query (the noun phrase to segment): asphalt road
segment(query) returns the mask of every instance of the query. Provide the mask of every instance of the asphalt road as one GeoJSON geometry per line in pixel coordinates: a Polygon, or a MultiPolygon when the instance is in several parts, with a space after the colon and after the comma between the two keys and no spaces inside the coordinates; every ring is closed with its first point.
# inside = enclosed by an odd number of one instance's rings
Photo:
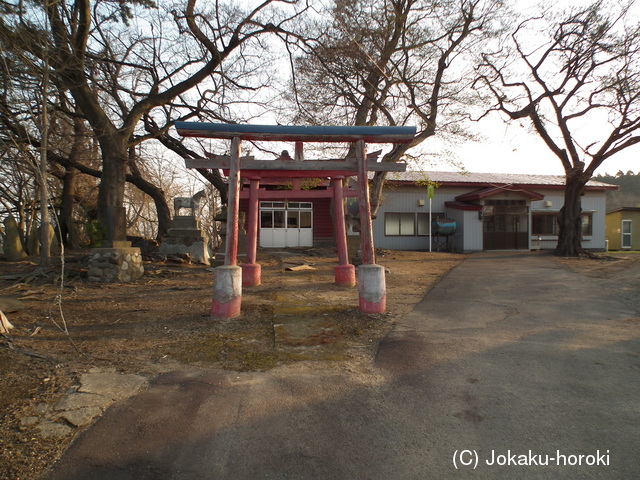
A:
{"type": "Polygon", "coordinates": [[[433,479],[466,478],[632,479],[640,476],[640,314],[600,282],[569,271],[545,253],[475,253],[442,279],[380,345],[374,369],[366,374],[290,369],[265,373],[186,371],[160,375],[147,391],[111,407],[99,421],[81,436],[47,476],[48,480],[95,479],[433,479]]]}

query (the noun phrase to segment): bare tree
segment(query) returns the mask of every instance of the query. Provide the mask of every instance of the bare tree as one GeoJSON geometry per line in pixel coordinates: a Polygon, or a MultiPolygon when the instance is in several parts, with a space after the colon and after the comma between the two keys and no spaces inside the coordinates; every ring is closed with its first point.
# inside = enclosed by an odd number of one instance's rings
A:
{"type": "MultiPolygon", "coordinates": [[[[230,60],[236,60],[246,46],[263,34],[282,31],[285,25],[300,13],[292,7],[299,2],[292,0],[265,0],[256,7],[248,9],[228,3],[218,3],[198,9],[195,0],[187,0],[183,8],[176,8],[171,13],[175,25],[169,30],[154,32],[155,22],[148,15],[162,14],[150,1],[115,2],[82,0],[44,3],[43,8],[51,27],[51,32],[45,32],[30,20],[41,14],[37,9],[25,14],[20,10],[0,21],[0,35],[20,46],[26,55],[42,58],[43,46],[50,43],[51,80],[59,89],[69,92],[76,106],[90,125],[100,147],[102,159],[101,179],[98,197],[98,217],[106,229],[108,243],[124,240],[126,234],[124,204],[125,182],[128,174],[146,186],[145,179],[138,177],[131,149],[152,136],[139,127],[141,119],[184,95],[199,84],[216,76],[227,79],[225,71],[230,60]],[[278,4],[289,8],[271,8],[278,4]],[[139,33],[127,35],[134,30],[139,33]]],[[[33,4],[24,3],[24,8],[35,8],[33,4]]]]}
{"type": "MultiPolygon", "coordinates": [[[[37,201],[40,182],[33,184],[34,190],[17,196],[10,192],[16,192],[20,185],[30,186],[34,179],[44,178],[50,191],[51,207],[58,212],[57,221],[60,228],[61,238],[65,245],[76,248],[80,245],[81,233],[78,225],[86,223],[87,210],[95,210],[95,200],[89,200],[97,183],[78,177],[79,170],[74,166],[81,164],[96,168],[96,151],[85,121],[78,115],[69,116],[56,106],[59,102],[68,103],[66,98],[58,91],[48,96],[51,112],[48,119],[49,140],[45,148],[38,123],[42,123],[37,106],[43,103],[37,99],[38,88],[29,88],[30,83],[22,76],[12,74],[16,70],[3,61],[0,71],[11,79],[0,96],[0,154],[2,158],[2,174],[8,188],[0,189],[0,197],[14,206],[20,220],[21,230],[29,237],[30,219],[25,213],[30,201],[37,201]],[[37,154],[46,149],[46,169],[39,173],[37,154]],[[18,182],[17,177],[24,177],[28,182],[18,182]]],[[[39,203],[31,208],[35,211],[40,211],[39,203]]]]}
{"type": "Polygon", "coordinates": [[[529,119],[535,131],[560,161],[566,174],[566,186],[564,204],[560,211],[558,244],[555,253],[562,256],[578,256],[586,253],[581,244],[582,229],[581,198],[585,186],[600,165],[623,150],[640,143],[640,25],[628,15],[628,5],[618,8],[609,2],[600,1],[574,9],[557,18],[545,16],[525,20],[518,25],[501,55],[485,55],[485,61],[480,70],[482,84],[492,93],[495,103],[491,111],[500,112],[512,120],[529,119]]]}
{"type": "MultiPolygon", "coordinates": [[[[412,148],[438,133],[464,135],[458,124],[468,115],[463,106],[472,99],[466,92],[472,81],[473,58],[482,44],[498,31],[502,2],[498,0],[450,0],[442,1],[420,0],[361,0],[353,1],[337,0],[331,12],[323,12],[315,27],[318,32],[316,38],[301,42],[304,54],[296,58],[293,89],[299,110],[298,119],[309,124],[327,123],[361,125],[418,125],[418,133],[413,142],[396,146],[382,158],[384,162],[398,162],[412,148]]],[[[386,172],[377,172],[374,178],[371,193],[372,212],[376,212],[379,205],[386,172]]]]}

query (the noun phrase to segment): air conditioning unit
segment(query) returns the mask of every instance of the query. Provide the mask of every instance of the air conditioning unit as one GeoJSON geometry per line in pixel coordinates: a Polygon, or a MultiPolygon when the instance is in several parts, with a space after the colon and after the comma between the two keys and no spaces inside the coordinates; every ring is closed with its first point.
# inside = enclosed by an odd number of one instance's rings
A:
{"type": "Polygon", "coordinates": [[[544,202],[544,206],[545,208],[549,208],[553,206],[553,202],[548,200],[545,200],[544,202]]]}

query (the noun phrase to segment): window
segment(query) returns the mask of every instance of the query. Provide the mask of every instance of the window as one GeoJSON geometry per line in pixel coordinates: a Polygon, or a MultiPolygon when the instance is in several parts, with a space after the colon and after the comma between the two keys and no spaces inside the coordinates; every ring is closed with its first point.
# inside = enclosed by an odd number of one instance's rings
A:
{"type": "Polygon", "coordinates": [[[592,226],[593,214],[591,213],[583,213],[582,216],[582,235],[585,236],[591,236],[592,234],[592,226]]]}
{"type": "MultiPolygon", "coordinates": [[[[385,236],[429,236],[429,213],[419,213],[407,212],[405,213],[385,213],[385,236]]],[[[445,213],[432,213],[432,221],[441,218],[446,218],[445,213]]]]}
{"type": "MultiPolygon", "coordinates": [[[[559,214],[555,213],[532,213],[532,235],[558,235],[559,231],[558,218],[559,220],[559,214]]],[[[591,236],[593,231],[593,213],[584,213],[581,215],[582,223],[582,227],[581,232],[582,236],[591,236]]]]}
{"type": "Polygon", "coordinates": [[[628,249],[632,248],[632,220],[622,220],[621,225],[621,233],[622,237],[621,248],[628,249]]]}
{"type": "MultiPolygon", "coordinates": [[[[429,213],[417,213],[417,236],[429,236],[430,231],[429,224],[429,213]]],[[[446,219],[447,217],[445,213],[441,212],[432,212],[431,216],[432,222],[438,219],[446,219]]]]}
{"type": "Polygon", "coordinates": [[[544,214],[532,213],[532,235],[558,235],[558,214],[550,214],[546,213],[544,214]]]}
{"type": "Polygon", "coordinates": [[[312,228],[312,215],[310,211],[308,212],[306,211],[302,211],[299,213],[300,217],[300,228],[312,228]]]}
{"type": "Polygon", "coordinates": [[[273,211],[260,211],[260,224],[261,228],[285,228],[284,218],[285,216],[285,211],[280,211],[277,210],[273,211]]]}
{"type": "Polygon", "coordinates": [[[275,210],[273,212],[273,228],[285,228],[285,211],[281,211],[275,210]]]}
{"type": "Polygon", "coordinates": [[[495,214],[528,214],[528,208],[525,200],[489,200],[491,199],[485,201],[485,206],[491,207],[491,212],[495,214]]]}
{"type": "Polygon", "coordinates": [[[385,213],[385,236],[415,236],[415,213],[385,213]]]}
{"type": "Polygon", "coordinates": [[[287,202],[287,208],[290,209],[312,209],[312,203],[310,202],[287,202]]]}
{"type": "Polygon", "coordinates": [[[261,223],[261,228],[272,228],[273,226],[273,212],[271,211],[263,211],[260,213],[261,223]]]}
{"type": "Polygon", "coordinates": [[[281,209],[285,208],[285,203],[283,202],[275,202],[261,201],[260,204],[260,208],[263,209],[281,209]]]}
{"type": "MultiPolygon", "coordinates": [[[[430,231],[429,226],[429,213],[417,213],[417,236],[428,236],[430,231]]],[[[436,218],[433,214],[432,219],[436,218]]]]}

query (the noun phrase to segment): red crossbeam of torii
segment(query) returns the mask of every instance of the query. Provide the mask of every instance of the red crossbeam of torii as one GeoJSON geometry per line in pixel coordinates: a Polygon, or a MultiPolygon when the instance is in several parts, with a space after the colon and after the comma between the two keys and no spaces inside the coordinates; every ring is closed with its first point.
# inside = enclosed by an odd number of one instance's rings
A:
{"type": "Polygon", "coordinates": [[[330,179],[334,206],[335,232],[339,263],[335,268],[335,277],[337,285],[352,286],[356,283],[355,267],[348,262],[348,257],[343,202],[345,194],[342,181],[348,176],[358,176],[358,189],[361,245],[363,264],[358,267],[359,300],[360,310],[366,313],[383,313],[386,307],[386,293],[384,268],[375,263],[367,171],[405,171],[405,164],[368,161],[365,143],[410,143],[415,137],[416,127],[366,127],[250,125],[186,122],[174,122],[180,136],[231,139],[230,155],[187,160],[187,168],[223,168],[228,177],[227,239],[225,250],[225,264],[215,268],[214,290],[211,313],[214,317],[231,318],[240,314],[242,287],[260,285],[261,267],[256,262],[260,181],[264,179],[289,178],[295,179],[324,177],[330,179]],[[241,144],[242,140],[261,141],[295,141],[295,154],[293,158],[264,161],[241,157],[241,144]],[[304,142],[322,142],[355,143],[356,159],[334,160],[303,160],[303,146],[304,142]],[[247,262],[240,267],[236,266],[238,250],[238,226],[241,171],[243,177],[250,181],[247,227],[247,262]]]}

